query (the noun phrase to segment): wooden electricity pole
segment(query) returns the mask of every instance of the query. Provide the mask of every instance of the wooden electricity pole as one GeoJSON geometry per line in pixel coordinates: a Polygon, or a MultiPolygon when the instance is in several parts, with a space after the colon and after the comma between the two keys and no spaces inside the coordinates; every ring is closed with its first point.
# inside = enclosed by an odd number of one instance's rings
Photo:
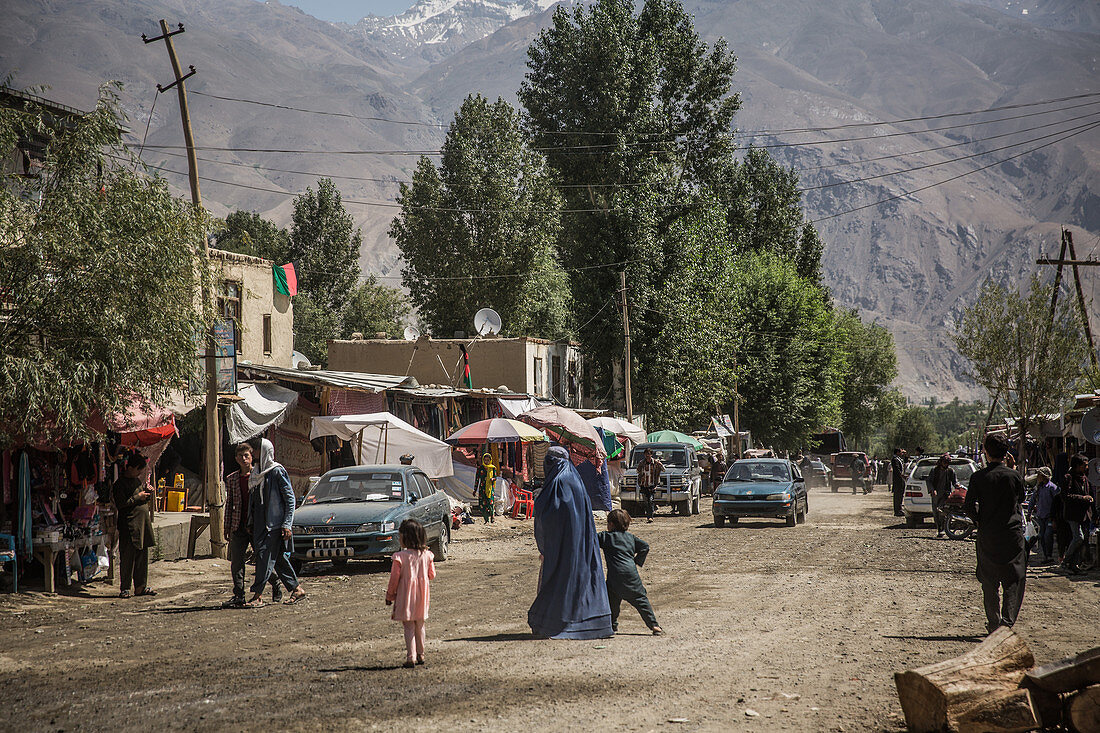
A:
{"type": "Polygon", "coordinates": [[[1060,254],[1057,259],[1039,258],[1036,263],[1042,265],[1056,265],[1057,268],[1050,309],[1050,321],[1054,321],[1064,266],[1069,265],[1072,269],[1072,273],[1083,326],[1089,347],[1090,360],[1094,369],[1100,369],[1100,365],[1094,341],[1078,268],[1082,266],[1100,266],[1100,261],[1092,260],[1079,260],[1076,254],[1071,231],[1063,228],[1061,232],[1061,246],[1060,254]]]}
{"type": "MultiPolygon", "coordinates": [[[[212,326],[207,335],[205,354],[206,388],[205,461],[205,493],[210,515],[210,540],[213,556],[219,558],[226,557],[223,531],[225,498],[221,478],[221,443],[218,402],[217,366],[215,333],[212,326]]],[[[141,37],[146,44],[164,40],[175,80],[166,86],[157,85],[158,92],[163,93],[175,86],[177,91],[187,154],[191,194],[196,216],[201,216],[202,206],[197,167],[197,161],[184,81],[196,73],[193,65],[187,74],[183,75],[172,41],[172,36],[184,32],[184,24],[178,24],[178,30],[169,31],[166,20],[160,19],[161,35],[154,38],[141,37]]],[[[204,306],[214,301],[209,286],[204,278],[202,297],[204,306]]],[[[210,260],[209,243],[204,233],[202,245],[207,264],[210,260]]]]}
{"type": "Polygon", "coordinates": [[[626,274],[624,270],[620,273],[621,279],[621,300],[623,320],[625,353],[624,364],[624,388],[628,422],[633,422],[632,394],[631,389],[631,369],[632,365],[630,345],[631,339],[629,323],[626,282],[626,274]]]}
{"type": "Polygon", "coordinates": [[[733,357],[734,381],[734,426],[737,457],[738,459],[742,458],[742,443],[740,435],[739,418],[738,368],[737,353],[735,349],[733,357]]]}

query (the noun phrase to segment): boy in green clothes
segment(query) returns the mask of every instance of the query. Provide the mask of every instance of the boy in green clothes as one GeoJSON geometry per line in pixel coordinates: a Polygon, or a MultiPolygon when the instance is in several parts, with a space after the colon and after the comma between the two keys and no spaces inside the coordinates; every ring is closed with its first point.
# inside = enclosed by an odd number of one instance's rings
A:
{"type": "Polygon", "coordinates": [[[607,591],[610,604],[612,628],[616,632],[621,602],[625,601],[636,608],[649,629],[657,636],[664,633],[657,622],[645,588],[638,573],[638,567],[643,565],[649,551],[649,544],[627,531],[630,523],[630,515],[620,508],[609,513],[607,519],[608,531],[598,533],[599,543],[604,552],[607,575],[607,591]]]}

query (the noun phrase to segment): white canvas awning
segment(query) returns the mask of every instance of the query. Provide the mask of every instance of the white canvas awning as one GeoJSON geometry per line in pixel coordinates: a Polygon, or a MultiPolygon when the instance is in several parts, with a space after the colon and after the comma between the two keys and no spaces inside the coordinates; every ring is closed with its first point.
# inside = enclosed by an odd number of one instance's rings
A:
{"type": "Polygon", "coordinates": [[[226,428],[230,443],[237,444],[262,434],[266,429],[281,424],[298,399],[298,392],[271,383],[259,383],[242,386],[238,393],[240,400],[231,405],[226,415],[226,428]]]}
{"type": "Polygon", "coordinates": [[[380,412],[371,414],[313,417],[310,439],[330,435],[352,442],[357,459],[363,464],[375,464],[396,463],[400,456],[407,453],[414,456],[414,464],[434,479],[452,475],[454,471],[451,455],[451,446],[419,430],[388,412],[380,412]]]}

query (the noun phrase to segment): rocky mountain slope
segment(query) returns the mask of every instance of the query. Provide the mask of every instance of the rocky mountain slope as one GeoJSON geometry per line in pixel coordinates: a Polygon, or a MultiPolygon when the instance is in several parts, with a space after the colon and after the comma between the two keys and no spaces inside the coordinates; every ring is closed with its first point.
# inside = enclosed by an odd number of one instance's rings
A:
{"type": "MultiPolygon", "coordinates": [[[[801,174],[808,208],[826,240],[825,276],[837,300],[889,326],[898,340],[904,390],[913,398],[978,396],[948,338],[954,318],[987,276],[1016,283],[1033,271],[1038,251],[1056,252],[1060,225],[1074,227],[1081,256],[1100,248],[1100,130],[1080,127],[1100,120],[1100,97],[991,113],[808,133],[790,130],[925,117],[1030,103],[1095,92],[1100,48],[1096,6],[1091,0],[1034,0],[1026,13],[1010,0],[782,0],[684,0],[704,38],[726,37],[740,61],[735,83],[745,99],[737,124],[745,144],[765,145],[801,174]]],[[[291,197],[322,174],[334,175],[364,232],[363,265],[395,278],[396,254],[386,235],[398,181],[407,178],[419,151],[437,148],[452,112],[469,92],[513,99],[525,69],[527,45],[552,16],[546,0],[424,0],[404,15],[346,26],[323,23],[292,8],[249,0],[92,0],[82,3],[8,1],[8,21],[0,27],[0,74],[15,70],[20,84],[48,83],[58,101],[87,107],[103,79],[122,79],[136,139],[144,132],[156,84],[170,75],[162,46],[143,46],[140,33],[155,33],[157,18],[185,22],[188,33],[175,39],[184,64],[194,63],[200,72],[189,84],[191,91],[323,111],[320,115],[194,95],[190,103],[200,146],[204,198],[218,212],[242,206],[287,222],[291,197]],[[245,152],[242,147],[313,152],[245,152]]],[[[170,181],[186,188],[179,148],[181,139],[174,95],[158,98],[143,159],[166,169],[170,181]]],[[[1100,290],[1086,279],[1090,296],[1100,290]]]]}

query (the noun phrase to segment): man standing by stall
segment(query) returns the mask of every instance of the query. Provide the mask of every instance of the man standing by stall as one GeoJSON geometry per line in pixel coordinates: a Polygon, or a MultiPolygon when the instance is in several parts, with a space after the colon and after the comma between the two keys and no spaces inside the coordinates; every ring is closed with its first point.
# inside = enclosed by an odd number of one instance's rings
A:
{"type": "Polygon", "coordinates": [[[113,495],[117,511],[117,527],[119,538],[121,590],[119,596],[126,599],[132,596],[157,595],[147,587],[149,550],[155,543],[149,505],[150,492],[145,486],[141,475],[148,462],[144,455],[134,452],[127,460],[121,477],[114,483],[113,495]]]}
{"type": "Polygon", "coordinates": [[[891,463],[893,501],[894,515],[898,517],[904,516],[902,509],[904,495],[905,483],[903,453],[900,448],[895,447],[891,463]]]}

